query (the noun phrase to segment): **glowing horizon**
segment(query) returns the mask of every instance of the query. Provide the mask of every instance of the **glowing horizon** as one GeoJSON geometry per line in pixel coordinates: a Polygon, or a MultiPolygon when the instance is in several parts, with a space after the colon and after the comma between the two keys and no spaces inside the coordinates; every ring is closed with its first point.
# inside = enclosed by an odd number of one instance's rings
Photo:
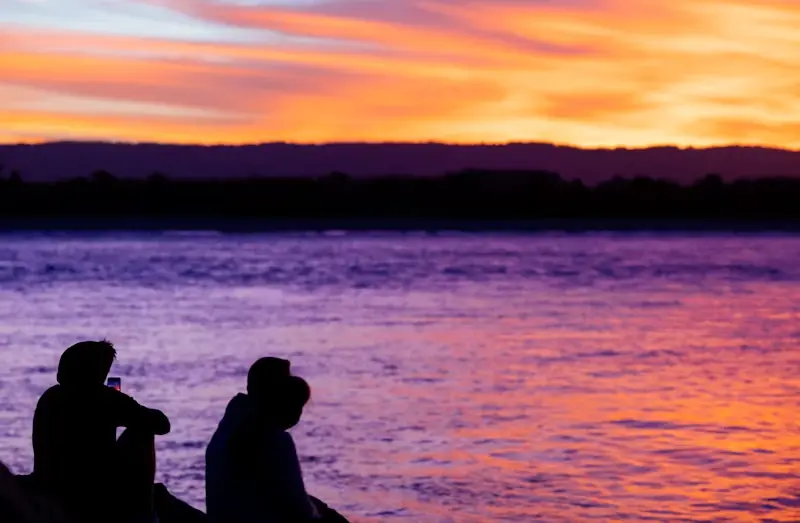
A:
{"type": "Polygon", "coordinates": [[[0,12],[0,142],[95,141],[201,144],[396,142],[486,143],[539,142],[587,148],[669,146],[698,148],[731,144],[800,149],[800,2],[789,0],[649,0],[632,5],[624,0],[324,0],[283,1],[232,0],[2,0],[0,12]]]}

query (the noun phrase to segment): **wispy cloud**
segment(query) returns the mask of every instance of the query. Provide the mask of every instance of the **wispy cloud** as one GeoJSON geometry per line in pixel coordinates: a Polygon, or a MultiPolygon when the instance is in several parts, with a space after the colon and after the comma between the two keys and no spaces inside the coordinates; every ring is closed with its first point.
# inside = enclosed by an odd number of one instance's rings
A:
{"type": "Polygon", "coordinates": [[[748,143],[800,147],[800,4],[786,0],[568,0],[328,0],[324,2],[252,2],[196,0],[39,0],[35,5],[21,0],[4,0],[0,7],[0,87],[0,141],[72,138],[213,143],[270,141],[411,140],[484,141],[535,140],[592,145],[612,145],[748,143]],[[99,21],[124,20],[119,26],[86,23],[88,15],[99,21]]]}

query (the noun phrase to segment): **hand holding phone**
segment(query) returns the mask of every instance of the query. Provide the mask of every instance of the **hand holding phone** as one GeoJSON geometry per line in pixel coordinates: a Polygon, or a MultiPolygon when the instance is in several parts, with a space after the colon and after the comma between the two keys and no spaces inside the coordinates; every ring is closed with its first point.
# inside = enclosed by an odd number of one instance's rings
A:
{"type": "Polygon", "coordinates": [[[121,378],[119,377],[109,377],[107,381],[107,386],[113,388],[118,391],[121,391],[121,378]]]}

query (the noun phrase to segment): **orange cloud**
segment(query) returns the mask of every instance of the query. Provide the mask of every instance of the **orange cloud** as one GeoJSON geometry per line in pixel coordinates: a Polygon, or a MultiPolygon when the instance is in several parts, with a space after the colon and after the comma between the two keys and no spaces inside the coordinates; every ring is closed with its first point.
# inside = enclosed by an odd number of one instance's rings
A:
{"type": "Polygon", "coordinates": [[[197,41],[91,34],[73,30],[0,25],[0,94],[7,93],[0,106],[0,141],[73,138],[214,143],[220,142],[393,140],[500,141],[552,141],[590,146],[745,143],[800,148],[800,4],[778,0],[650,0],[634,3],[623,0],[597,0],[582,6],[513,0],[397,0],[383,11],[349,0],[298,8],[252,7],[199,0],[149,0],[221,27],[255,31],[264,39],[243,41],[197,41]]]}

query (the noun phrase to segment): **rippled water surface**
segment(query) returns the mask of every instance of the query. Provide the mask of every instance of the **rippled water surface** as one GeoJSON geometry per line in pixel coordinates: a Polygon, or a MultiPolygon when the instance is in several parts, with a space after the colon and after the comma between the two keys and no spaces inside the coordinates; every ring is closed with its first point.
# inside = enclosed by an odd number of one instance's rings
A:
{"type": "Polygon", "coordinates": [[[315,396],[295,432],[310,490],[358,522],[611,521],[799,521],[800,512],[800,237],[607,235],[565,236],[439,235],[126,235],[0,235],[0,457],[18,471],[29,471],[31,417],[38,395],[54,381],[58,356],[67,345],[84,338],[109,337],[121,352],[114,372],[123,376],[123,388],[144,403],[162,409],[173,419],[173,432],[159,440],[159,477],[179,495],[203,507],[203,450],[229,398],[242,388],[247,365],[261,355],[284,355],[311,382],[315,396]]]}

